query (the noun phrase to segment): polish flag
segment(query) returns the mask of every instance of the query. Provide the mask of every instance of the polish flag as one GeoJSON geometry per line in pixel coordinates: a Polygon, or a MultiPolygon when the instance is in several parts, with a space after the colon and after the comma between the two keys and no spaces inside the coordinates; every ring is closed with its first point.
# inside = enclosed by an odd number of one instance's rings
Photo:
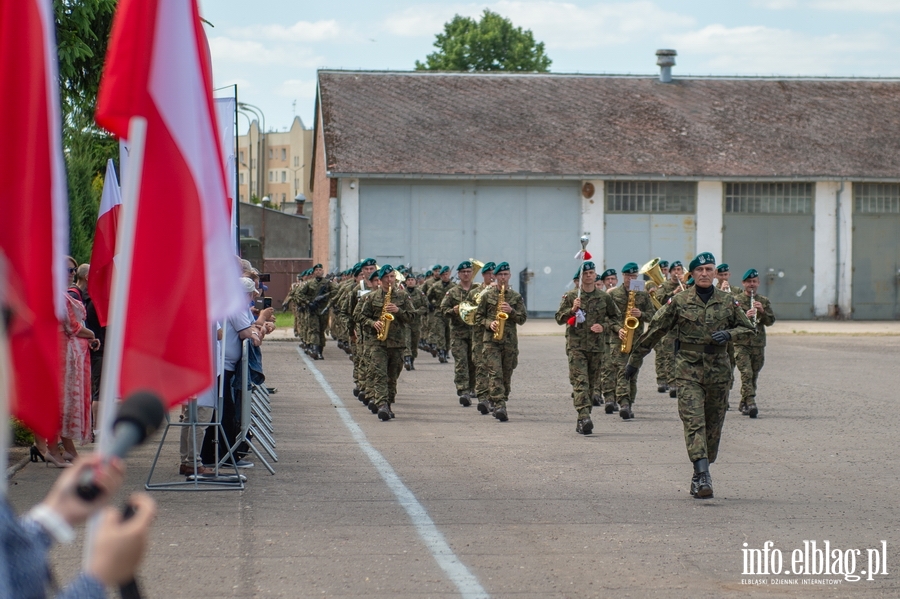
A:
{"type": "Polygon", "coordinates": [[[113,162],[110,158],[107,165],[91,256],[88,284],[89,293],[96,310],[100,325],[106,327],[116,251],[116,238],[121,200],[120,189],[113,162]]]}
{"type": "Polygon", "coordinates": [[[10,296],[16,298],[10,329],[10,350],[15,381],[10,411],[39,435],[52,438],[59,430],[62,367],[59,346],[59,319],[65,315],[65,290],[67,286],[68,214],[62,146],[55,27],[51,0],[16,0],[0,2],[0,90],[0,114],[5,116],[4,143],[0,145],[0,213],[5,224],[0,240],[0,253],[5,253],[7,280],[0,280],[0,287],[9,286],[10,296]]]}
{"type": "Polygon", "coordinates": [[[211,66],[208,45],[199,16],[196,0],[120,0],[115,17],[96,110],[96,122],[121,138],[127,138],[131,148],[129,172],[122,173],[125,184],[117,247],[122,257],[115,274],[125,281],[114,286],[110,319],[110,333],[117,322],[117,310],[122,310],[123,330],[119,392],[122,397],[142,388],[159,393],[167,405],[174,405],[210,387],[213,381],[209,324],[247,308],[247,298],[238,281],[240,274],[229,225],[230,214],[223,159],[212,95],[211,66]],[[133,119],[146,119],[146,136],[136,140],[128,130],[133,119]],[[128,192],[136,185],[136,215],[128,192]],[[119,288],[127,300],[117,307],[119,288]],[[133,249],[126,250],[125,239],[133,240],[133,249]]]}

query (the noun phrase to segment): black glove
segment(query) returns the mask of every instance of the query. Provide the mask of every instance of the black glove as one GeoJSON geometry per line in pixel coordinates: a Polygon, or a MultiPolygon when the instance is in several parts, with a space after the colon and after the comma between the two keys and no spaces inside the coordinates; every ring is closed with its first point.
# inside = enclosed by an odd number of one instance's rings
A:
{"type": "Polygon", "coordinates": [[[722,345],[728,342],[731,338],[731,334],[727,331],[714,331],[711,336],[713,341],[718,345],[722,345]]]}
{"type": "Polygon", "coordinates": [[[624,375],[625,380],[631,380],[635,376],[638,371],[638,368],[629,363],[625,366],[624,375]]]}

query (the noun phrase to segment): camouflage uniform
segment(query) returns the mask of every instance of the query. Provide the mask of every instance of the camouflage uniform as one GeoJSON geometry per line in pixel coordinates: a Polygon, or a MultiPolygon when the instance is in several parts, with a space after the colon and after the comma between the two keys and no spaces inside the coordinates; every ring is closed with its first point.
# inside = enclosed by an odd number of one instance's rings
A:
{"type": "MultiPolygon", "coordinates": [[[[655,347],[655,362],[658,386],[666,385],[672,395],[675,391],[674,363],[675,351],[674,346],[676,337],[675,332],[670,332],[661,339],[655,347]]],[[[661,305],[665,305],[675,294],[675,290],[679,288],[679,284],[668,278],[653,294],[661,305]]]]}
{"type": "Polygon", "coordinates": [[[408,333],[407,346],[404,356],[408,356],[414,361],[418,356],[418,346],[422,331],[422,317],[428,313],[428,303],[425,296],[417,285],[415,288],[407,289],[411,303],[416,313],[416,317],[412,318],[407,329],[408,333]]]}
{"type": "MultiPolygon", "coordinates": [[[[769,300],[765,296],[755,295],[754,299],[762,303],[764,309],[757,314],[757,335],[742,337],[734,341],[735,359],[741,378],[741,395],[740,408],[748,410],[756,407],[756,393],[758,376],[764,364],[766,340],[766,327],[775,323],[775,316],[769,300]]],[[[742,310],[747,311],[752,308],[750,297],[744,291],[735,296],[742,310]]]]}
{"type": "Polygon", "coordinates": [[[328,302],[333,290],[331,281],[322,277],[310,279],[298,292],[300,310],[307,312],[306,344],[324,349],[326,341],[325,334],[328,318],[328,302]]]}
{"type": "Polygon", "coordinates": [[[294,336],[300,338],[299,321],[299,313],[296,301],[295,301],[294,296],[295,292],[303,285],[299,281],[292,284],[287,295],[282,303],[289,306],[293,315],[293,326],[294,336]]]}
{"type": "Polygon", "coordinates": [[[358,330],[358,325],[354,313],[359,301],[359,282],[354,280],[352,286],[348,285],[348,288],[342,297],[339,306],[339,311],[346,317],[349,335],[349,341],[351,352],[351,358],[354,364],[353,371],[353,378],[356,389],[360,389],[359,384],[360,378],[359,374],[361,345],[358,330]]]}
{"type": "Polygon", "coordinates": [[[572,308],[578,295],[578,289],[571,290],[562,296],[561,302],[555,317],[557,323],[566,327],[566,348],[569,366],[569,375],[574,394],[574,407],[580,417],[588,417],[591,412],[593,393],[593,383],[598,378],[604,359],[608,354],[607,331],[617,332],[621,325],[622,317],[611,297],[597,286],[592,292],[582,291],[581,298],[581,307],[585,315],[585,322],[572,326],[568,326],[568,319],[574,314],[572,308]],[[600,324],[604,330],[600,333],[595,333],[590,330],[594,324],[600,324]]]}
{"type": "Polygon", "coordinates": [[[373,326],[376,321],[380,319],[386,292],[380,288],[367,294],[364,301],[357,306],[355,314],[363,329],[370,333],[369,364],[369,373],[367,387],[367,392],[371,393],[370,399],[379,407],[394,403],[397,390],[397,380],[403,368],[402,356],[405,345],[403,328],[417,315],[405,290],[395,287],[392,292],[391,302],[397,306],[399,311],[393,314],[394,318],[390,325],[387,339],[380,341],[373,326]]]}
{"type": "MultiPolygon", "coordinates": [[[[624,368],[628,361],[629,354],[621,352],[622,341],[618,336],[618,332],[622,327],[627,316],[626,309],[630,292],[622,284],[607,292],[615,304],[620,314],[620,320],[614,334],[609,335],[609,350],[615,384],[615,400],[621,408],[629,407],[635,402],[637,383],[637,373],[629,380],[625,379],[624,368]]],[[[646,291],[636,291],[634,307],[641,311],[638,328],[634,332],[632,347],[633,351],[635,342],[644,330],[644,325],[652,318],[654,311],[653,306],[646,291]]]]}
{"type": "Polygon", "coordinates": [[[687,451],[691,462],[706,458],[711,463],[716,460],[725,414],[725,398],[733,380],[732,371],[725,345],[714,345],[710,335],[716,331],[728,331],[733,339],[755,334],[752,325],[731,294],[716,290],[706,304],[698,297],[695,287],[674,296],[659,312],[651,322],[648,331],[642,335],[635,346],[629,363],[638,368],[644,358],[668,331],[675,331],[677,348],[674,367],[675,379],[679,389],[678,397],[679,415],[682,420],[687,451]]]}
{"type": "Polygon", "coordinates": [[[429,276],[421,286],[421,290],[428,301],[427,312],[423,321],[423,326],[421,330],[421,335],[427,344],[431,344],[434,336],[434,331],[436,328],[435,319],[435,315],[437,308],[428,298],[429,291],[434,284],[441,282],[439,277],[429,276]]]}
{"type": "Polygon", "coordinates": [[[490,330],[491,323],[496,319],[499,291],[497,287],[491,287],[482,297],[475,314],[475,328],[482,336],[483,347],[482,354],[489,378],[489,398],[495,408],[505,408],[510,393],[512,372],[517,366],[518,349],[516,325],[523,325],[527,318],[526,309],[521,295],[510,288],[506,289],[505,300],[513,310],[504,324],[504,337],[498,341],[493,338],[494,332],[490,330]]]}
{"type": "Polygon", "coordinates": [[[449,348],[449,334],[450,330],[449,319],[444,316],[440,307],[445,294],[455,285],[451,282],[446,282],[438,280],[430,286],[426,294],[430,306],[434,306],[431,321],[430,336],[428,340],[437,350],[446,352],[449,348]]]}
{"type": "Polygon", "coordinates": [[[469,290],[463,289],[461,285],[454,285],[446,293],[440,304],[440,311],[449,323],[450,329],[450,346],[454,361],[454,382],[458,396],[469,396],[475,393],[476,381],[476,368],[473,356],[473,344],[474,328],[462,320],[460,316],[455,309],[460,303],[464,302],[471,291],[480,287],[474,283],[469,290]]]}
{"type": "MultiPolygon", "coordinates": [[[[476,397],[485,399],[489,397],[490,380],[488,370],[485,364],[483,354],[483,336],[479,327],[473,327],[472,342],[472,356],[475,367],[475,387],[474,389],[476,397]]],[[[477,284],[471,289],[466,299],[467,302],[477,305],[477,296],[485,290],[484,284],[477,284]]]]}

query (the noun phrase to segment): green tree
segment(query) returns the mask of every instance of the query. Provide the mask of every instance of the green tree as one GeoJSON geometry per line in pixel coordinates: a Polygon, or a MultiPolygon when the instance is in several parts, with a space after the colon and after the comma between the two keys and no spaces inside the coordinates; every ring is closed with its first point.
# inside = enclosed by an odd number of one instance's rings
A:
{"type": "Polygon", "coordinates": [[[55,16],[59,61],[59,77],[63,123],[63,142],[66,161],[70,219],[70,253],[79,263],[89,261],[102,186],[102,179],[108,158],[117,158],[117,141],[94,124],[94,111],[113,17],[117,0],[53,0],[55,16]]]}
{"type": "Polygon", "coordinates": [[[438,50],[427,56],[425,62],[416,61],[416,70],[470,71],[505,71],[548,72],[552,60],[544,54],[544,42],[536,43],[531,30],[523,31],[521,27],[515,27],[510,20],[486,9],[479,21],[458,15],[444,25],[444,32],[437,34],[434,46],[438,50]]]}

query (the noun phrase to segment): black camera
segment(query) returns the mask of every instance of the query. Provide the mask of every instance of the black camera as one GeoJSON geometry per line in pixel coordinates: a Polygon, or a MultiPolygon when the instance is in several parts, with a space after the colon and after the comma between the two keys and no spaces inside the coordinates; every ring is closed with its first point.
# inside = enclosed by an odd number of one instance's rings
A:
{"type": "Polygon", "coordinates": [[[272,297],[263,297],[262,298],[255,300],[255,308],[260,311],[268,308],[272,307],[272,297]]]}
{"type": "Polygon", "coordinates": [[[271,282],[271,277],[270,273],[261,273],[258,275],[260,283],[266,283],[271,282]]]}

